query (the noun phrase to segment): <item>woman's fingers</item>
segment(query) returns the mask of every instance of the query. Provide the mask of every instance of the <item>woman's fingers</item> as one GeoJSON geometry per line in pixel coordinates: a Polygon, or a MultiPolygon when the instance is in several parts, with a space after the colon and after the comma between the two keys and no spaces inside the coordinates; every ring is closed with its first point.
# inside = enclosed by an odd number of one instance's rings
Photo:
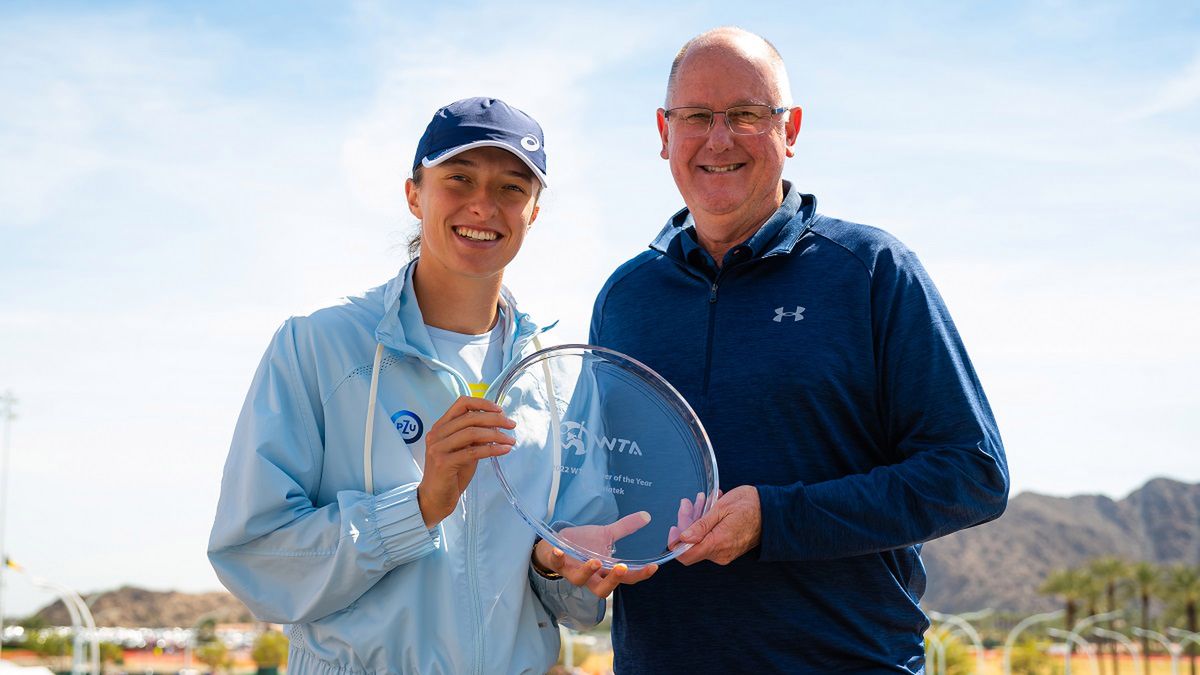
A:
{"type": "Polygon", "coordinates": [[[636,570],[630,570],[627,565],[620,563],[607,572],[597,572],[588,582],[589,590],[599,597],[608,597],[618,585],[624,584],[628,585],[638,583],[652,576],[657,571],[658,566],[654,564],[648,565],[636,570]]]}
{"type": "Polygon", "coordinates": [[[567,557],[561,549],[555,547],[551,553],[551,569],[562,575],[572,584],[576,586],[583,586],[601,567],[601,561],[594,559],[583,562],[567,557]]]}
{"type": "Polygon", "coordinates": [[[483,445],[491,443],[510,445],[514,442],[513,437],[496,429],[480,427],[468,427],[452,434],[436,442],[435,452],[452,453],[473,446],[483,445]]]}
{"type": "Polygon", "coordinates": [[[500,429],[514,429],[516,423],[501,413],[479,412],[470,411],[431,430],[426,445],[444,441],[463,431],[476,428],[497,430],[498,434],[500,429]]]}

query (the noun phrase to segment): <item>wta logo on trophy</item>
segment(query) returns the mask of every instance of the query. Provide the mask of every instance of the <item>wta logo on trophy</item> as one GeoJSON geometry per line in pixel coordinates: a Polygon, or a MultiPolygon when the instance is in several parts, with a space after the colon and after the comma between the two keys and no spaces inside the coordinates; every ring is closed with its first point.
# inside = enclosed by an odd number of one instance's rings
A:
{"type": "Polygon", "coordinates": [[[586,428],[585,423],[567,421],[562,423],[562,445],[564,449],[571,449],[576,456],[587,454],[587,449],[602,448],[610,452],[642,456],[643,452],[635,440],[600,435],[596,435],[586,428]]]}

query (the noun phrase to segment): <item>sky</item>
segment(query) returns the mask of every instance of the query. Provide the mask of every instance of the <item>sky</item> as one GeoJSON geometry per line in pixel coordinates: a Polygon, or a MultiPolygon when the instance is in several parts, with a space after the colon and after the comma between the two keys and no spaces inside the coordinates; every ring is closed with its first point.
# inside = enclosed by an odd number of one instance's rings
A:
{"type": "MultiPolygon", "coordinates": [[[[999,421],[1016,493],[1125,495],[1155,476],[1200,482],[1200,348],[1200,7],[1193,2],[1034,0],[1005,3],[867,2],[452,3],[413,12],[401,3],[5,2],[0,8],[0,389],[19,398],[11,433],[5,547],[30,572],[89,593],[125,584],[196,592],[220,588],[204,553],[232,429],[254,369],[279,323],[389,280],[406,261],[405,241],[416,225],[402,199],[415,145],[434,109],[465,96],[494,95],[532,114],[544,126],[551,182],[537,224],[505,279],[524,309],[542,321],[559,320],[552,342],[583,342],[594,296],[614,267],[643,249],[682,202],[661,157],[654,119],[673,54],[688,38],[711,27],[736,24],[773,40],[786,61],[804,125],[784,177],[817,196],[820,212],[885,228],[918,253],[951,310],[999,421]]],[[[21,577],[8,575],[4,614],[26,614],[52,599],[21,577]]]]}

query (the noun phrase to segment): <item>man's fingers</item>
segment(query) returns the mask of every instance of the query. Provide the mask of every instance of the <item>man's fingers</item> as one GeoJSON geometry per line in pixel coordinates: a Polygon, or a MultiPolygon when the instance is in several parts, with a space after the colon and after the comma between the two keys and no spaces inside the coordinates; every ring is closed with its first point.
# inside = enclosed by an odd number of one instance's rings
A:
{"type": "Polygon", "coordinates": [[[718,508],[713,508],[710,512],[685,529],[680,535],[680,539],[687,543],[694,544],[700,542],[716,525],[720,520],[718,508]]]}
{"type": "Polygon", "coordinates": [[[650,522],[651,518],[650,514],[645,511],[640,511],[626,516],[607,526],[608,533],[614,541],[620,539],[633,533],[640,529],[650,522]]]}
{"type": "Polygon", "coordinates": [[[694,545],[675,559],[686,566],[691,565],[706,559],[709,553],[710,545],[706,543],[702,543],[694,545]]]}
{"type": "Polygon", "coordinates": [[[677,515],[677,523],[679,527],[687,527],[694,520],[693,515],[693,507],[692,502],[685,498],[680,499],[680,506],[677,515]]]}
{"type": "Polygon", "coordinates": [[[669,550],[673,548],[675,544],[679,541],[679,528],[675,526],[672,526],[669,528],[667,545],[669,550]]]}

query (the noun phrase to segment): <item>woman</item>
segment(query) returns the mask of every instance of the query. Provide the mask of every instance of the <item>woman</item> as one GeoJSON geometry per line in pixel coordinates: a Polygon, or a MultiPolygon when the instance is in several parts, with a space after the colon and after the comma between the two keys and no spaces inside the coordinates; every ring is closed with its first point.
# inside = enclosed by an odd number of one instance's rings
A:
{"type": "Polygon", "coordinates": [[[406,192],[409,209],[422,223],[418,257],[388,284],[306,317],[291,318],[279,329],[252,383],[227,461],[208,555],[221,579],[261,620],[292,624],[289,673],[541,673],[554,664],[559,648],[556,620],[575,627],[593,626],[603,615],[604,599],[618,583],[637,583],[655,570],[602,572],[598,560],[579,563],[539,540],[508,504],[492,471],[477,471],[478,460],[509,453],[513,424],[497,405],[477,397],[505,366],[536,348],[538,329],[502,286],[502,276],[538,214],[537,199],[546,182],[542,130],[532,118],[496,99],[473,98],[440,108],[421,137],[406,192]]]}

